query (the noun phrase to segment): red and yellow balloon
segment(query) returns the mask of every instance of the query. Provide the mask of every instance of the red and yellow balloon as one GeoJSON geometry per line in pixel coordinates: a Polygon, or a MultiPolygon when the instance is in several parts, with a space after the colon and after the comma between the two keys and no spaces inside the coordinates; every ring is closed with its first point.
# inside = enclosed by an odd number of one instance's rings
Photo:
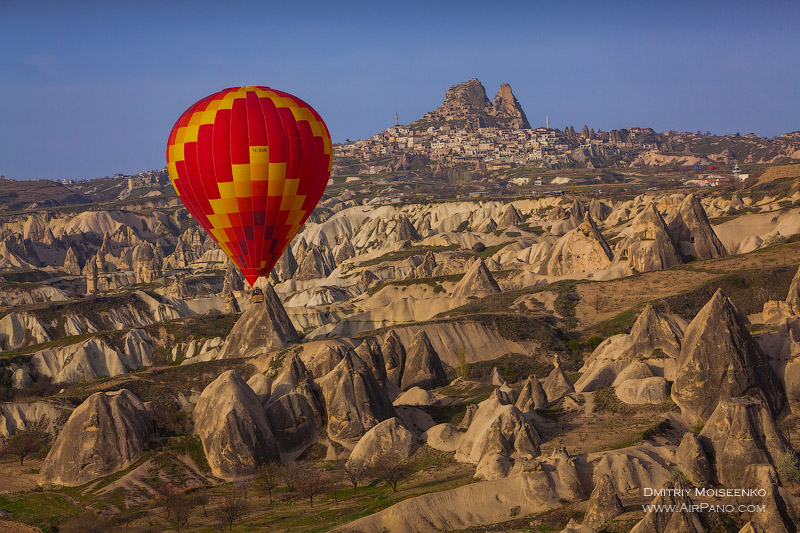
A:
{"type": "Polygon", "coordinates": [[[169,135],[166,157],[171,182],[187,209],[238,267],[251,286],[260,276],[268,274],[318,203],[329,179],[332,161],[332,146],[329,132],[321,117],[311,106],[293,95],[264,86],[244,86],[225,89],[198,101],[180,116],[169,135]]]}

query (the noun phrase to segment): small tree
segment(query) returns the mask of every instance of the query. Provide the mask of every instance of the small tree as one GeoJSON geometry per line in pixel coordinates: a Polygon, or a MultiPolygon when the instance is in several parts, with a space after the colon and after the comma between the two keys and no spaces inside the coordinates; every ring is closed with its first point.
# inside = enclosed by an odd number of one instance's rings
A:
{"type": "Polygon", "coordinates": [[[393,491],[397,493],[397,486],[399,482],[408,479],[414,472],[414,465],[410,460],[395,452],[388,452],[378,456],[374,459],[370,470],[373,476],[379,480],[385,482],[392,487],[393,491]]]}
{"type": "Polygon", "coordinates": [[[229,530],[232,530],[233,523],[247,511],[247,503],[246,488],[243,483],[238,483],[229,487],[223,494],[222,503],[219,509],[223,522],[228,524],[229,530]]]}
{"type": "Polygon", "coordinates": [[[367,472],[367,466],[363,461],[353,460],[345,462],[343,468],[345,477],[353,487],[353,495],[358,487],[359,482],[361,481],[367,472]]]}
{"type": "Polygon", "coordinates": [[[196,506],[201,506],[203,510],[204,516],[206,517],[208,516],[207,511],[207,506],[210,499],[208,493],[200,491],[193,495],[193,501],[196,506]]]}
{"type": "Polygon", "coordinates": [[[174,526],[176,531],[180,532],[182,528],[188,524],[190,514],[196,504],[195,499],[190,497],[184,492],[170,484],[162,488],[157,491],[156,499],[158,504],[164,507],[166,514],[166,519],[174,526]]]}
{"type": "Polygon", "coordinates": [[[300,494],[309,499],[310,505],[313,509],[313,500],[314,496],[325,491],[327,479],[325,474],[319,470],[312,467],[308,467],[301,470],[296,480],[296,487],[300,494]]]}
{"type": "Polygon", "coordinates": [[[20,465],[24,465],[25,458],[32,454],[42,451],[49,442],[50,438],[47,428],[47,420],[43,417],[27,424],[25,428],[4,439],[0,443],[0,448],[2,454],[7,454],[16,456],[20,461],[20,465]]]}
{"type": "Polygon", "coordinates": [[[300,474],[300,468],[294,461],[281,466],[280,471],[281,476],[291,495],[294,492],[296,483],[300,474]]]}
{"type": "Polygon", "coordinates": [[[256,481],[268,492],[270,503],[273,503],[272,492],[278,485],[279,481],[281,478],[281,471],[279,465],[273,461],[268,463],[258,466],[256,481]]]}

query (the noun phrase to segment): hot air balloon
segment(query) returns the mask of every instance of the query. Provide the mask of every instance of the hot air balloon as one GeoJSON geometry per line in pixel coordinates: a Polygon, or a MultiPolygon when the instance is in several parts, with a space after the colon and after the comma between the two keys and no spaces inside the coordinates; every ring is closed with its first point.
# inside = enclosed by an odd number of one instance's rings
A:
{"type": "Polygon", "coordinates": [[[321,117],[311,106],[293,95],[264,86],[246,86],[225,89],[200,100],[186,110],[178,119],[169,135],[166,154],[168,172],[177,194],[190,213],[234,263],[252,286],[260,276],[268,274],[318,203],[329,179],[332,161],[332,146],[329,132],[321,117]]]}

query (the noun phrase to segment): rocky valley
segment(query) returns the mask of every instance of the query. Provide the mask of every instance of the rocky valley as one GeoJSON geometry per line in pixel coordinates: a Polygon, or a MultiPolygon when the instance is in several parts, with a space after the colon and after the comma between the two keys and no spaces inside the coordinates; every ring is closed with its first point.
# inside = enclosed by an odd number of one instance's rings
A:
{"type": "MultiPolygon", "coordinates": [[[[405,152],[386,169],[365,173],[347,171],[366,164],[340,156],[322,200],[269,275],[251,286],[181,204],[159,173],[137,178],[93,180],[68,189],[39,183],[27,192],[15,182],[0,179],[0,190],[16,190],[0,214],[0,531],[331,531],[795,532],[800,521],[800,462],[793,446],[800,436],[800,164],[780,164],[793,140],[774,154],[751,158],[747,180],[727,160],[726,177],[707,187],[683,164],[643,159],[599,170],[571,159],[520,167],[456,166],[405,152]]],[[[491,102],[479,81],[473,80],[449,89],[443,104],[417,121],[416,127],[530,130],[528,119],[507,84],[491,102]]]]}

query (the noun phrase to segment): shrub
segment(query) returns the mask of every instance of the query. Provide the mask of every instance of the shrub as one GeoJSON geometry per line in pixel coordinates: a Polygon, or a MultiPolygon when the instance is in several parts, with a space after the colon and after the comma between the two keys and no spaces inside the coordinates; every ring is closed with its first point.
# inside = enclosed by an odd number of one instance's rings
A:
{"type": "Polygon", "coordinates": [[[794,450],[787,448],[784,452],[775,459],[775,469],[782,484],[793,484],[800,481],[800,464],[798,461],[797,455],[794,450]]]}

